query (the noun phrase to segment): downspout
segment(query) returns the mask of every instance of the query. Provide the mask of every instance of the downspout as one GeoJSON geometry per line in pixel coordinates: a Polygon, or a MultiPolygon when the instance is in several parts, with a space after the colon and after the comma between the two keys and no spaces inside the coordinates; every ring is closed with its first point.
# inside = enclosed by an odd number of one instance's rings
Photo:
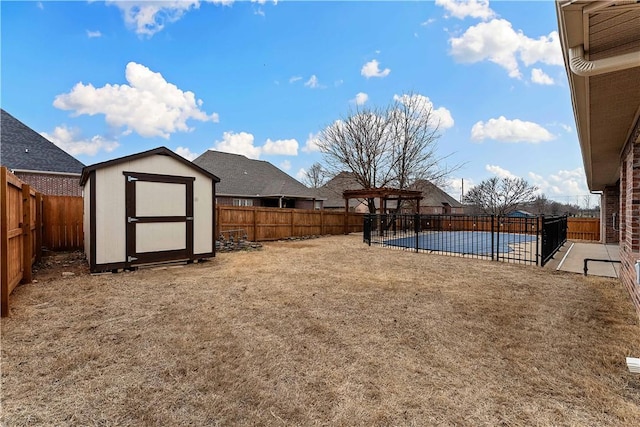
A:
{"type": "Polygon", "coordinates": [[[634,52],[592,61],[585,59],[584,45],[579,45],[574,47],[569,48],[569,65],[572,72],[578,76],[589,77],[612,72],[624,70],[635,67],[640,67],[640,52],[634,52]]]}

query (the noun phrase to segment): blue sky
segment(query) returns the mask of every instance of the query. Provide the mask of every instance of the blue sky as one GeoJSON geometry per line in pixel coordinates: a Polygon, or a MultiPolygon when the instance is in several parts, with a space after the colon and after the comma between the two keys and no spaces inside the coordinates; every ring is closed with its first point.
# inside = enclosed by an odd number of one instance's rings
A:
{"type": "Polygon", "coordinates": [[[358,106],[386,106],[395,96],[411,92],[426,97],[442,121],[438,152],[451,164],[464,165],[452,174],[449,190],[458,199],[462,178],[466,189],[491,176],[519,176],[538,186],[550,199],[583,204],[587,191],[558,37],[554,1],[455,1],[451,0],[401,2],[247,1],[185,1],[1,2],[1,104],[4,109],[88,165],[164,145],[190,159],[212,148],[269,161],[295,177],[322,157],[314,145],[314,135],[358,106]]]}

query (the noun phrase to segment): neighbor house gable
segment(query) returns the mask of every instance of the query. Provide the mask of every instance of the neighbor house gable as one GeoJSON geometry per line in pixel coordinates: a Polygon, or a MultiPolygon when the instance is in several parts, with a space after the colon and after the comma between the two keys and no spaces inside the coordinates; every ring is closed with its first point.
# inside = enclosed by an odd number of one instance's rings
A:
{"type": "Polygon", "coordinates": [[[22,180],[30,185],[38,191],[50,195],[64,195],[81,196],[79,181],[80,174],[84,165],[72,156],[14,117],[3,109],[0,109],[1,119],[0,127],[1,131],[0,162],[22,180]]]}

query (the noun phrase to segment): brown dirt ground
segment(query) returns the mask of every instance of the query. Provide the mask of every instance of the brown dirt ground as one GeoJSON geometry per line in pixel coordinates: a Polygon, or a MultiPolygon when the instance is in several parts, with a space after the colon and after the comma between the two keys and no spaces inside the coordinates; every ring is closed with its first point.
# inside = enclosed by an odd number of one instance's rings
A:
{"type": "Polygon", "coordinates": [[[91,276],[78,254],[49,259],[49,265],[36,273],[37,283],[17,287],[11,297],[11,317],[2,319],[1,421],[8,425],[439,425],[501,425],[506,426],[555,425],[640,425],[640,377],[627,372],[624,356],[640,356],[640,328],[633,307],[619,282],[525,266],[391,250],[363,245],[358,235],[266,244],[260,251],[219,254],[214,260],[200,264],[91,276]],[[62,278],[62,271],[73,271],[76,275],[62,278]]]}

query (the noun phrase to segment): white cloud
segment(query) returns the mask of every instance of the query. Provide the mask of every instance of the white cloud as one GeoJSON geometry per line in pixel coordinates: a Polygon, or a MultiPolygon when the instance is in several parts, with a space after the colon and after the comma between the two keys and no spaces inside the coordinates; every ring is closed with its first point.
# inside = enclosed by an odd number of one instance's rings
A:
{"type": "Polygon", "coordinates": [[[107,139],[101,136],[97,135],[89,139],[82,139],[80,130],[76,128],[70,128],[63,125],[55,128],[51,135],[42,131],[41,135],[71,155],[85,155],[92,156],[96,155],[99,151],[111,152],[120,146],[117,141],[107,139]]]}
{"type": "Polygon", "coordinates": [[[313,152],[319,152],[320,150],[319,146],[318,145],[318,141],[319,133],[313,134],[314,133],[309,133],[309,134],[304,147],[301,150],[308,153],[313,152]]]}
{"type": "Polygon", "coordinates": [[[343,79],[339,79],[334,82],[334,86],[337,87],[341,86],[344,82],[344,80],[343,79]]]}
{"type": "Polygon", "coordinates": [[[300,76],[293,76],[289,79],[289,83],[294,83],[300,80],[302,80],[302,77],[300,76]]]}
{"type": "Polygon", "coordinates": [[[262,152],[266,154],[275,155],[285,155],[294,156],[298,154],[298,143],[296,139],[292,139],[280,140],[273,141],[268,138],[262,148],[262,152]]]}
{"type": "Polygon", "coordinates": [[[314,89],[314,88],[318,88],[321,87],[319,83],[319,81],[316,75],[312,75],[307,82],[304,83],[304,86],[314,89]]]}
{"type": "Polygon", "coordinates": [[[127,134],[133,131],[144,137],[154,137],[158,136],[168,139],[171,134],[179,131],[184,132],[192,130],[187,124],[187,120],[192,119],[202,121],[218,122],[217,112],[210,115],[201,110],[202,100],[196,99],[193,92],[183,91],[173,84],[167,82],[160,73],[153,72],[143,65],[131,62],[126,65],[126,79],[129,84],[107,84],[99,89],[90,84],[77,83],[69,93],[58,95],[55,99],[53,105],[61,110],[73,110],[75,115],[86,115],[104,114],[107,123],[115,128],[126,127],[127,134]]]}
{"type": "Polygon", "coordinates": [[[537,186],[539,190],[550,198],[554,198],[563,197],[565,203],[581,203],[582,201],[578,200],[574,201],[565,199],[569,197],[583,197],[590,194],[587,185],[584,171],[581,167],[571,170],[561,170],[545,178],[541,175],[529,172],[528,177],[531,183],[537,186]]]}
{"type": "Polygon", "coordinates": [[[509,21],[502,19],[494,19],[488,22],[482,22],[467,29],[462,36],[449,38],[451,48],[450,52],[456,61],[463,63],[474,63],[486,60],[496,63],[508,71],[509,77],[518,78],[522,77],[519,67],[518,58],[527,66],[540,62],[549,65],[564,65],[557,31],[552,32],[547,36],[542,36],[537,39],[531,39],[520,31],[516,32],[509,21]]]}
{"type": "Polygon", "coordinates": [[[244,132],[235,133],[230,131],[223,133],[223,140],[215,142],[213,148],[219,151],[236,154],[240,154],[252,159],[260,159],[261,147],[254,147],[254,135],[244,132]]]}
{"type": "Polygon", "coordinates": [[[296,174],[295,177],[298,181],[301,181],[305,179],[307,174],[306,170],[304,168],[300,168],[296,174]]]}
{"type": "Polygon", "coordinates": [[[450,15],[456,18],[461,19],[468,17],[476,18],[484,20],[487,20],[495,16],[494,11],[490,9],[488,0],[435,0],[436,5],[442,6],[450,15]]]}
{"type": "Polygon", "coordinates": [[[361,75],[367,78],[375,77],[379,77],[381,78],[385,77],[389,75],[391,71],[388,67],[383,70],[380,70],[378,61],[374,59],[364,64],[361,70],[361,75]]]}
{"type": "Polygon", "coordinates": [[[549,131],[537,123],[519,120],[520,119],[508,120],[503,115],[496,119],[491,119],[486,122],[480,121],[473,125],[471,132],[471,138],[477,141],[481,141],[485,139],[491,139],[504,142],[520,142],[537,143],[545,141],[549,141],[555,138],[549,131]]]}
{"type": "Polygon", "coordinates": [[[102,33],[99,31],[94,31],[86,30],[86,31],[88,38],[97,38],[102,37],[102,33]]]}
{"type": "Polygon", "coordinates": [[[179,155],[185,158],[190,161],[194,161],[193,160],[198,157],[198,154],[191,151],[189,148],[180,146],[175,149],[174,151],[179,155]]]}
{"type": "Polygon", "coordinates": [[[542,85],[552,85],[555,83],[553,79],[548,75],[538,68],[533,68],[531,72],[531,81],[534,83],[542,85]]]}
{"type": "Polygon", "coordinates": [[[509,171],[496,165],[486,165],[485,168],[487,171],[495,175],[500,178],[518,178],[518,177],[509,171]]]}
{"type": "Polygon", "coordinates": [[[279,164],[281,170],[287,171],[291,169],[291,163],[289,160],[285,160],[279,164]]]}
{"type": "Polygon", "coordinates": [[[451,196],[455,198],[455,199],[460,201],[463,189],[465,193],[476,184],[474,182],[472,179],[458,178],[451,178],[447,180],[444,186],[444,190],[451,196]]]}
{"type": "MultiPolygon", "coordinates": [[[[143,0],[125,1],[107,0],[107,4],[113,5],[117,7],[122,11],[125,22],[128,26],[134,29],[137,34],[150,37],[163,29],[166,23],[171,23],[180,19],[184,14],[190,10],[199,8],[201,2],[198,0],[143,0]]],[[[233,0],[207,0],[208,2],[221,5],[229,5],[233,3],[233,0]]]]}
{"type": "Polygon", "coordinates": [[[361,92],[358,92],[353,100],[350,100],[355,103],[357,105],[362,105],[366,103],[368,99],[368,94],[361,92]]]}
{"type": "Polygon", "coordinates": [[[423,111],[430,112],[431,116],[437,122],[433,124],[438,125],[441,130],[449,129],[454,126],[454,120],[450,112],[447,108],[443,107],[436,108],[428,97],[420,94],[415,94],[411,95],[404,94],[400,96],[396,94],[393,98],[396,101],[402,103],[412,102],[416,107],[423,111]]]}
{"type": "Polygon", "coordinates": [[[434,18],[430,18],[420,24],[421,26],[425,26],[425,27],[430,25],[435,22],[436,22],[436,19],[434,18]]]}

